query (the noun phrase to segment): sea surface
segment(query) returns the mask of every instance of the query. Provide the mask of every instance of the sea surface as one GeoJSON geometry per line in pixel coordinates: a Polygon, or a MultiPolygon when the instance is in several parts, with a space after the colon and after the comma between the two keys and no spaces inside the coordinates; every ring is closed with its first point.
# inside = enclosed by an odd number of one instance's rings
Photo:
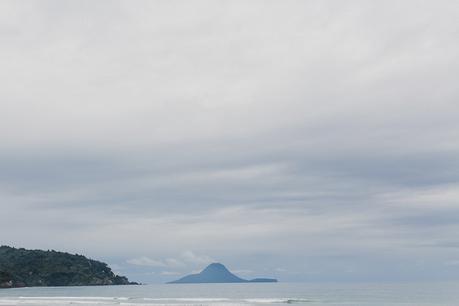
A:
{"type": "Polygon", "coordinates": [[[262,306],[295,304],[300,305],[366,305],[370,306],[389,305],[437,306],[442,305],[459,305],[459,283],[396,283],[329,284],[293,283],[225,284],[165,284],[130,286],[74,287],[57,287],[0,289],[0,306],[7,305],[32,305],[37,306],[81,305],[89,306],[94,305],[173,306],[196,305],[223,306],[249,305],[262,306]]]}

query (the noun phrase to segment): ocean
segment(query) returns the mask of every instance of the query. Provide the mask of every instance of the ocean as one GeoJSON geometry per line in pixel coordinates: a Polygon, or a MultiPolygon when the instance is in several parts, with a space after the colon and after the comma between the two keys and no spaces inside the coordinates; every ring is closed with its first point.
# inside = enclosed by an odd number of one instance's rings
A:
{"type": "Polygon", "coordinates": [[[321,305],[351,305],[362,306],[399,305],[422,306],[459,305],[459,283],[379,283],[341,284],[285,283],[201,284],[162,284],[131,286],[72,287],[56,287],[0,289],[0,305],[30,305],[37,306],[82,305],[89,306],[94,305],[173,306],[196,305],[221,306],[251,305],[256,306],[284,305],[288,304],[321,305]]]}

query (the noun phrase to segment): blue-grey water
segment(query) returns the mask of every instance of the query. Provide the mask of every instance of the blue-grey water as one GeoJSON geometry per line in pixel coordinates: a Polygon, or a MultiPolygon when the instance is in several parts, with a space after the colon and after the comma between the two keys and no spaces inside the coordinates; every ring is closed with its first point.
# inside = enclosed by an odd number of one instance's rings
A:
{"type": "Polygon", "coordinates": [[[0,305],[32,305],[36,306],[45,305],[113,305],[177,306],[192,305],[227,306],[245,305],[264,306],[293,304],[316,305],[369,305],[373,306],[386,305],[407,305],[420,306],[459,305],[459,283],[419,283],[341,284],[281,283],[246,284],[192,284],[170,285],[164,284],[133,286],[75,287],[23,288],[11,289],[0,289],[0,305]]]}

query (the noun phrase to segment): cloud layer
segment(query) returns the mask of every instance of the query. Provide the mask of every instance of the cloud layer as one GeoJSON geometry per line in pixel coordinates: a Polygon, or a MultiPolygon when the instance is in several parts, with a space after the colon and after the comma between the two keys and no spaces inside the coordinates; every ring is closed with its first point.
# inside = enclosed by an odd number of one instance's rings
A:
{"type": "Polygon", "coordinates": [[[6,1],[0,2],[0,175],[1,243],[24,247],[67,250],[110,261],[121,272],[141,281],[164,281],[205,266],[209,261],[222,261],[234,270],[288,280],[437,279],[458,278],[459,242],[455,234],[459,229],[459,141],[459,111],[457,77],[459,73],[458,3],[446,0],[438,2],[424,1],[282,1],[152,1],[33,1],[26,3],[6,1]]]}

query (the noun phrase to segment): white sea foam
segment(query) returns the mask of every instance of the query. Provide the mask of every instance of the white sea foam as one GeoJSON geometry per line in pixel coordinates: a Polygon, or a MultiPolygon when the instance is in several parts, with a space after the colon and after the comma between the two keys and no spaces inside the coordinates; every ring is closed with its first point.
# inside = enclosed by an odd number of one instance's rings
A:
{"type": "Polygon", "coordinates": [[[56,300],[126,300],[130,298],[125,297],[108,297],[88,296],[83,296],[79,297],[75,296],[46,296],[32,297],[20,296],[19,299],[28,300],[34,300],[38,299],[38,300],[42,299],[49,300],[47,299],[56,300]]]}
{"type": "Polygon", "coordinates": [[[310,299],[298,298],[253,298],[249,299],[245,299],[243,300],[249,303],[260,304],[282,304],[286,303],[290,304],[295,303],[305,303],[314,302],[314,301],[310,299]]]}
{"type": "Polygon", "coordinates": [[[276,298],[260,298],[240,299],[218,298],[197,298],[193,297],[187,298],[150,298],[146,297],[142,298],[116,297],[71,296],[55,296],[57,297],[48,296],[30,297],[20,296],[0,299],[0,305],[107,305],[138,306],[210,306],[214,305],[223,306],[251,305],[264,304],[304,303],[313,301],[306,299],[276,298]]]}
{"type": "Polygon", "coordinates": [[[0,299],[0,305],[79,305],[77,304],[86,305],[120,305],[121,301],[127,301],[130,299],[127,297],[95,297],[83,296],[79,297],[69,296],[49,296],[29,297],[22,296],[12,298],[14,297],[0,299]]]}
{"type": "Polygon", "coordinates": [[[284,299],[266,298],[253,298],[249,299],[245,299],[243,300],[249,303],[262,303],[262,304],[266,303],[270,304],[271,303],[285,303],[289,300],[288,299],[284,299]]]}
{"type": "Polygon", "coordinates": [[[173,301],[182,302],[188,302],[186,301],[193,302],[224,302],[231,301],[231,299],[227,298],[143,298],[143,300],[150,301],[170,301],[175,302],[173,301]]]}
{"type": "Polygon", "coordinates": [[[268,286],[260,284],[233,284],[173,286],[168,285],[88,287],[21,288],[0,290],[0,306],[149,306],[285,306],[289,304],[302,305],[357,305],[390,306],[410,305],[423,306],[435,306],[442,305],[455,306],[459,305],[459,283],[417,283],[400,285],[396,284],[322,284],[282,283],[268,286]]]}

